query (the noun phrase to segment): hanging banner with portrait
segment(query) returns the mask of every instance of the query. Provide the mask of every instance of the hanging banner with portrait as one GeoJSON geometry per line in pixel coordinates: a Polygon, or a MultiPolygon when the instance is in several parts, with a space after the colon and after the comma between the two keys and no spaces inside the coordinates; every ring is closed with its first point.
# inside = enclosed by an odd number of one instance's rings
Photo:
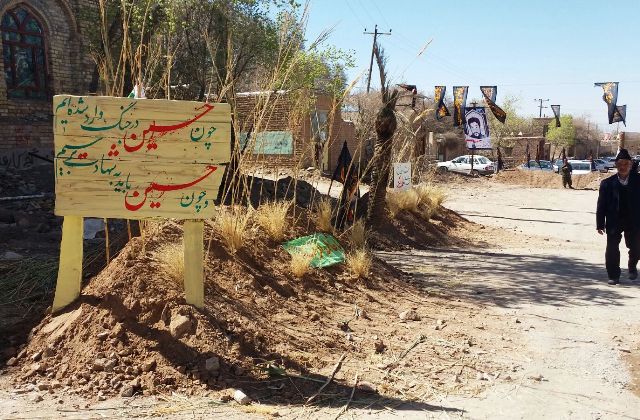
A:
{"type": "Polygon", "coordinates": [[[486,116],[485,107],[467,107],[465,113],[466,122],[464,127],[465,137],[465,141],[468,149],[491,149],[491,145],[489,129],[486,116]]]}

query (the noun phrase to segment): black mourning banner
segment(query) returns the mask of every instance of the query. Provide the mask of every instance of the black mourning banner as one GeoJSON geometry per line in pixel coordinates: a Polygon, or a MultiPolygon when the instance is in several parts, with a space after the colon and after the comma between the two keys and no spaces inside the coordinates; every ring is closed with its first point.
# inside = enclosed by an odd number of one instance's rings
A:
{"type": "Polygon", "coordinates": [[[413,96],[412,97],[411,108],[415,108],[416,102],[417,89],[416,85],[400,84],[398,84],[399,87],[406,90],[411,92],[413,96]]]}
{"type": "Polygon", "coordinates": [[[616,109],[614,110],[614,114],[612,122],[623,122],[626,128],[626,105],[621,105],[623,106],[616,106],[616,109]]]}
{"type": "Polygon", "coordinates": [[[447,116],[450,116],[449,110],[447,108],[444,102],[445,92],[446,94],[446,86],[435,86],[435,91],[434,100],[436,104],[436,109],[435,114],[437,121],[447,116]]]}
{"type": "Polygon", "coordinates": [[[529,144],[527,141],[526,148],[526,164],[529,169],[530,167],[530,162],[531,158],[530,153],[529,144]]]}
{"type": "Polygon", "coordinates": [[[613,124],[617,108],[618,86],[618,82],[603,82],[601,83],[596,83],[593,85],[602,87],[604,92],[603,95],[603,101],[607,104],[608,108],[608,114],[609,124],[613,124]]]}
{"type": "Polygon", "coordinates": [[[468,86],[453,86],[454,106],[454,126],[459,126],[465,123],[465,110],[468,91],[468,86]]]}
{"type": "Polygon", "coordinates": [[[344,184],[347,178],[347,172],[351,165],[352,158],[349,150],[346,141],[345,141],[338,157],[336,168],[331,179],[332,180],[338,180],[344,184]]]}
{"type": "Polygon", "coordinates": [[[483,95],[486,103],[498,121],[504,124],[506,120],[506,113],[495,103],[497,95],[497,86],[481,86],[480,88],[483,95]]]}
{"type": "Polygon", "coordinates": [[[338,219],[341,226],[346,222],[354,222],[354,216],[353,205],[360,196],[359,191],[358,167],[352,164],[352,157],[345,141],[338,157],[336,168],[332,176],[331,181],[336,180],[343,183],[343,187],[341,197],[340,217],[338,219]]]}
{"type": "Polygon", "coordinates": [[[553,111],[555,117],[556,127],[561,127],[560,116],[560,105],[552,105],[550,106],[553,111]]]}

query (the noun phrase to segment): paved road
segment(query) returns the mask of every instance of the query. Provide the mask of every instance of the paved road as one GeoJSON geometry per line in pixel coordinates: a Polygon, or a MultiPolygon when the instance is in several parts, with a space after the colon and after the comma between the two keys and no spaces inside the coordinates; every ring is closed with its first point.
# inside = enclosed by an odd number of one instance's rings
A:
{"type": "MultiPolygon", "coordinates": [[[[412,253],[405,257],[389,256],[395,263],[420,276],[420,268],[428,265],[437,266],[444,278],[446,273],[458,273],[455,292],[459,296],[492,307],[505,318],[518,317],[524,342],[522,353],[514,356],[524,362],[525,370],[514,376],[515,382],[498,384],[479,398],[444,398],[436,403],[464,410],[463,418],[573,418],[577,419],[622,418],[640,418],[640,399],[628,389],[631,375],[623,359],[629,351],[640,352],[640,284],[627,281],[616,287],[607,286],[604,268],[604,239],[595,233],[595,213],[596,191],[574,191],[551,189],[533,189],[489,183],[481,187],[475,184],[452,188],[447,206],[478,223],[510,229],[522,233],[522,242],[502,249],[478,249],[474,251],[450,249],[412,253]],[[547,242],[532,235],[551,237],[547,242]],[[530,379],[542,375],[541,382],[530,379]]],[[[452,413],[444,414],[433,413],[433,417],[450,417],[452,413]]]]}

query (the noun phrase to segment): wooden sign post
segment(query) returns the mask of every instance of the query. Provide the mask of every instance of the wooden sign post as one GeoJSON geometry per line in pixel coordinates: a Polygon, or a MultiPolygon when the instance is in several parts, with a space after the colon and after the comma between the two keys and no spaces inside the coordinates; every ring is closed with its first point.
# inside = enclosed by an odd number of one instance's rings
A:
{"type": "Polygon", "coordinates": [[[185,296],[188,303],[201,308],[204,304],[203,265],[203,219],[212,217],[215,212],[214,204],[225,168],[230,159],[231,118],[229,104],[205,104],[196,102],[99,97],[83,97],[60,95],[54,97],[55,184],[56,192],[55,214],[64,217],[58,278],[52,311],[57,311],[72,302],[79,296],[82,276],[82,255],[83,217],[137,219],[158,218],[184,219],[185,296]]]}

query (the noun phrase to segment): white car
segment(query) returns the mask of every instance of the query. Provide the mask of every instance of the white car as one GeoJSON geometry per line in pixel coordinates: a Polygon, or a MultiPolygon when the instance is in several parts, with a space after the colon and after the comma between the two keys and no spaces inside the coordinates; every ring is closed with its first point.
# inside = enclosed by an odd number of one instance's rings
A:
{"type": "Polygon", "coordinates": [[[439,171],[448,172],[455,172],[473,175],[490,174],[494,172],[495,166],[493,162],[484,156],[473,156],[473,172],[471,168],[471,163],[472,155],[463,155],[449,161],[439,162],[437,165],[439,171]]]}
{"type": "Polygon", "coordinates": [[[568,162],[571,164],[572,168],[572,173],[573,175],[577,175],[588,174],[592,172],[591,169],[591,162],[588,160],[569,160],[568,162]]]}
{"type": "MultiPolygon", "coordinates": [[[[573,168],[573,173],[577,175],[591,172],[591,164],[590,160],[575,160],[571,159],[573,160],[568,160],[573,168]],[[588,172],[585,167],[585,163],[589,164],[588,168],[588,172]]],[[[601,172],[608,172],[609,169],[605,160],[601,159],[593,159],[596,167],[596,171],[601,172]]],[[[553,170],[558,174],[563,164],[561,159],[557,159],[553,165],[553,170]]]]}

